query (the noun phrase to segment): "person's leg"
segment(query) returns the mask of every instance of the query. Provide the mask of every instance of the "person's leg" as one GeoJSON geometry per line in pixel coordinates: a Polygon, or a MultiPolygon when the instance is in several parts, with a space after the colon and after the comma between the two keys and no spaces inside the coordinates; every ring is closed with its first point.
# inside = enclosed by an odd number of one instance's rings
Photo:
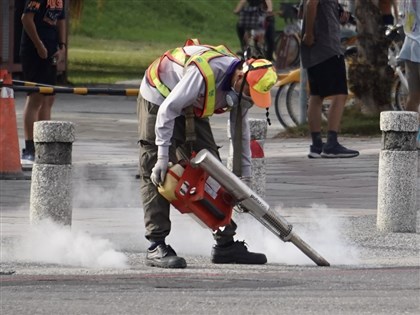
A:
{"type": "Polygon", "coordinates": [[[274,16],[269,16],[266,18],[267,26],[265,33],[265,44],[267,49],[266,52],[266,59],[270,60],[271,61],[273,60],[273,56],[275,43],[275,20],[274,16]]]}
{"type": "Polygon", "coordinates": [[[316,74],[315,78],[318,82],[317,88],[321,98],[331,97],[332,101],[329,111],[328,118],[327,140],[322,149],[321,157],[332,158],[354,157],[359,155],[358,151],[348,149],[339,144],[337,139],[346,100],[347,96],[347,82],[344,56],[335,56],[327,60],[316,66],[316,74]]]}
{"type": "Polygon", "coordinates": [[[240,43],[241,51],[243,52],[245,48],[245,43],[244,39],[245,31],[244,27],[237,23],[236,26],[237,35],[240,43]]]}
{"type": "Polygon", "coordinates": [[[408,95],[406,105],[406,110],[411,111],[418,112],[420,103],[420,63],[417,63],[406,60],[405,63],[405,74],[407,79],[408,85],[408,95]]]}
{"type": "MultiPolygon", "coordinates": [[[[22,155],[22,160],[26,160],[33,161],[35,152],[33,140],[33,126],[36,121],[43,120],[50,120],[51,116],[51,108],[54,100],[54,96],[49,96],[39,93],[30,93],[26,99],[23,114],[23,125],[25,141],[25,148],[22,155]]],[[[21,56],[22,68],[25,80],[42,84],[55,85],[56,81],[57,71],[56,66],[52,66],[47,59],[41,59],[35,51],[29,52],[21,56]]]]}
{"type": "Polygon", "coordinates": [[[322,111],[322,105],[323,99],[320,95],[319,89],[320,83],[320,74],[319,65],[316,66],[307,69],[310,96],[308,102],[307,117],[309,129],[312,141],[312,143],[310,146],[310,151],[308,155],[309,158],[321,158],[321,155],[323,144],[321,133],[322,111]]]}
{"type": "MultiPolygon", "coordinates": [[[[408,88],[409,92],[406,105],[406,110],[420,113],[420,63],[410,62],[412,61],[406,61],[405,64],[406,76],[408,84],[408,88]]],[[[420,114],[419,116],[419,128],[417,138],[417,148],[420,149],[420,114]]]]}
{"type": "Polygon", "coordinates": [[[158,106],[155,105],[139,97],[139,114],[138,112],[140,155],[139,157],[141,186],[140,189],[142,198],[144,214],[144,220],[146,231],[145,237],[152,242],[164,240],[169,234],[171,228],[171,224],[169,216],[169,203],[158,192],[156,187],[150,180],[151,171],[157,160],[157,152],[158,148],[155,144],[155,138],[154,127],[158,106]]]}
{"type": "Polygon", "coordinates": [[[144,222],[146,231],[145,236],[151,243],[146,256],[146,264],[152,266],[168,268],[186,268],[186,263],[184,258],[178,257],[173,249],[165,243],[165,238],[169,235],[171,227],[171,223],[169,214],[170,208],[169,202],[158,192],[157,188],[150,180],[151,171],[157,160],[157,147],[154,141],[155,137],[154,128],[158,106],[151,103],[145,100],[140,96],[138,100],[138,111],[139,135],[140,153],[139,160],[140,190],[144,213],[144,222]]]}
{"type": "MultiPolygon", "coordinates": [[[[227,263],[250,264],[263,264],[267,262],[266,255],[259,253],[249,252],[244,242],[234,241],[234,235],[236,234],[237,224],[231,219],[231,223],[213,232],[213,236],[217,244],[212,249],[212,263],[227,263]]],[[[207,149],[220,160],[220,156],[213,135],[209,121],[207,118],[203,119],[196,118],[194,121],[196,134],[197,137],[193,147],[194,151],[198,152],[202,149],[207,149]]]]}
{"type": "Polygon", "coordinates": [[[322,112],[322,106],[323,98],[322,98],[318,95],[312,95],[309,97],[308,106],[308,123],[310,132],[321,132],[322,112]]]}
{"type": "Polygon", "coordinates": [[[45,120],[51,120],[51,115],[52,107],[54,103],[55,97],[54,95],[46,95],[45,94],[44,99],[39,109],[38,114],[38,121],[45,120]]]}
{"type": "Polygon", "coordinates": [[[331,98],[331,102],[330,106],[328,110],[328,130],[338,132],[339,130],[343,113],[347,98],[347,95],[336,95],[332,97],[331,98]]]}
{"type": "Polygon", "coordinates": [[[309,130],[311,135],[312,143],[310,146],[310,151],[308,155],[309,158],[320,158],[322,150],[323,144],[321,132],[321,120],[322,122],[321,114],[323,98],[317,95],[310,95],[308,103],[308,109],[307,113],[309,130]]]}
{"type": "Polygon", "coordinates": [[[24,130],[24,134],[25,140],[33,140],[33,126],[34,122],[38,120],[38,112],[42,105],[44,98],[43,94],[37,93],[33,93],[27,96],[23,112],[24,130]]]}
{"type": "Polygon", "coordinates": [[[25,148],[23,149],[22,160],[26,160],[30,163],[29,161],[34,161],[35,151],[33,137],[33,130],[34,122],[38,121],[38,112],[41,107],[44,100],[44,95],[37,93],[30,93],[26,98],[23,113],[23,125],[25,144],[25,148]]]}

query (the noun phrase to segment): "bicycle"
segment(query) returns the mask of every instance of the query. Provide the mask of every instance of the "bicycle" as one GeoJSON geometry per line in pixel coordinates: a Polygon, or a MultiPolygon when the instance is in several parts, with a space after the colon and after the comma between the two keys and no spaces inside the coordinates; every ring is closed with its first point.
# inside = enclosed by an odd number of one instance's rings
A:
{"type": "Polygon", "coordinates": [[[301,22],[298,18],[299,5],[289,4],[281,4],[281,9],[279,14],[285,21],[287,23],[284,29],[276,32],[275,46],[273,57],[276,69],[280,70],[294,67],[299,65],[300,59],[300,44],[301,40],[300,38],[301,22]]]}
{"type": "Polygon", "coordinates": [[[278,74],[279,80],[277,84],[278,89],[276,95],[274,105],[276,115],[281,125],[286,128],[291,127],[296,125],[289,113],[287,107],[287,92],[289,88],[292,84],[300,83],[300,68],[292,70],[288,73],[278,74]]]}
{"type": "Polygon", "coordinates": [[[260,58],[265,58],[266,53],[265,44],[265,26],[266,14],[264,10],[259,7],[245,7],[234,13],[239,15],[239,20],[237,24],[237,32],[240,39],[241,45],[241,51],[237,53],[245,59],[244,53],[247,52],[247,57],[260,58]]]}
{"type": "Polygon", "coordinates": [[[404,41],[405,34],[402,25],[397,24],[393,26],[388,26],[386,30],[386,36],[390,41],[390,45],[388,51],[388,57],[389,61],[388,64],[393,68],[395,75],[395,79],[394,83],[392,87],[392,97],[393,103],[391,103],[392,109],[398,111],[405,110],[405,105],[407,100],[408,92],[408,84],[405,75],[404,67],[404,63],[397,59],[401,48],[404,41]]]}

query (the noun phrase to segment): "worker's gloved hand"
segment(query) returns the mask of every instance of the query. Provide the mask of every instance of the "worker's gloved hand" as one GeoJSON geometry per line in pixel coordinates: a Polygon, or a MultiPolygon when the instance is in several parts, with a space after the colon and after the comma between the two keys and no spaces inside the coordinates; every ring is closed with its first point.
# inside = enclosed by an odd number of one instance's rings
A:
{"type": "Polygon", "coordinates": [[[152,170],[151,179],[152,183],[156,186],[163,184],[167,172],[169,160],[168,153],[168,148],[166,147],[159,147],[158,152],[158,158],[156,163],[152,170]]]}
{"type": "Polygon", "coordinates": [[[151,179],[152,183],[156,186],[163,184],[165,177],[167,172],[169,159],[168,156],[158,156],[158,159],[155,165],[152,170],[151,179]]]}

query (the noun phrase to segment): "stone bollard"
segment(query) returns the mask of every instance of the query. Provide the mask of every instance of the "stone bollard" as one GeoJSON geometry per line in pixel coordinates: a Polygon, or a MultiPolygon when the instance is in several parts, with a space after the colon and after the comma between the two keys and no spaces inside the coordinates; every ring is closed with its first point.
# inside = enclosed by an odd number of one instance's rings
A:
{"type": "Polygon", "coordinates": [[[30,223],[36,223],[43,219],[49,218],[58,223],[64,225],[71,225],[72,217],[72,168],[71,164],[72,144],[75,138],[74,126],[72,122],[50,121],[39,121],[34,123],[35,160],[32,171],[32,176],[30,202],[30,223]]]}
{"type": "MultiPolygon", "coordinates": [[[[255,192],[261,197],[264,198],[266,189],[266,166],[263,148],[264,144],[267,134],[267,121],[264,119],[249,119],[250,130],[251,138],[251,144],[250,142],[251,150],[252,176],[251,189],[255,192]]],[[[227,168],[232,171],[233,167],[233,145],[230,132],[230,126],[228,121],[228,137],[230,140],[229,153],[227,163],[227,168]]]]}
{"type": "Polygon", "coordinates": [[[418,114],[414,112],[387,111],[381,113],[380,120],[380,127],[382,131],[382,147],[379,159],[378,190],[377,228],[381,231],[386,232],[416,232],[416,219],[417,215],[416,200],[418,160],[418,154],[416,148],[416,137],[418,129],[418,114]]]}

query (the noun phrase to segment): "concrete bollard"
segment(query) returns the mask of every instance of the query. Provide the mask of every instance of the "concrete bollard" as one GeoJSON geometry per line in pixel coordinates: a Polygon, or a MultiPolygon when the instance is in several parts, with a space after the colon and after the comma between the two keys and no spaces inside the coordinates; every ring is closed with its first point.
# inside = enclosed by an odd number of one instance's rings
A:
{"type": "Polygon", "coordinates": [[[71,164],[72,144],[75,138],[74,126],[72,122],[50,121],[40,121],[34,123],[35,160],[32,171],[32,176],[30,202],[30,223],[36,223],[43,219],[49,218],[58,223],[64,225],[71,225],[72,217],[72,168],[71,164]]]}
{"type": "Polygon", "coordinates": [[[416,219],[417,215],[416,198],[418,166],[418,154],[416,148],[416,137],[418,129],[418,114],[413,112],[387,111],[381,113],[380,120],[380,127],[382,131],[382,146],[379,159],[378,190],[377,228],[381,231],[386,232],[416,232],[416,219]]]}
{"type": "MultiPolygon", "coordinates": [[[[251,148],[252,176],[252,180],[250,188],[257,193],[260,197],[264,198],[266,189],[266,163],[263,150],[265,141],[267,134],[267,121],[264,119],[249,119],[250,130],[251,138],[251,142],[250,144],[251,148]]],[[[227,168],[232,171],[233,167],[233,145],[230,132],[229,120],[227,129],[228,133],[228,137],[230,141],[229,151],[227,163],[227,168]]]]}

